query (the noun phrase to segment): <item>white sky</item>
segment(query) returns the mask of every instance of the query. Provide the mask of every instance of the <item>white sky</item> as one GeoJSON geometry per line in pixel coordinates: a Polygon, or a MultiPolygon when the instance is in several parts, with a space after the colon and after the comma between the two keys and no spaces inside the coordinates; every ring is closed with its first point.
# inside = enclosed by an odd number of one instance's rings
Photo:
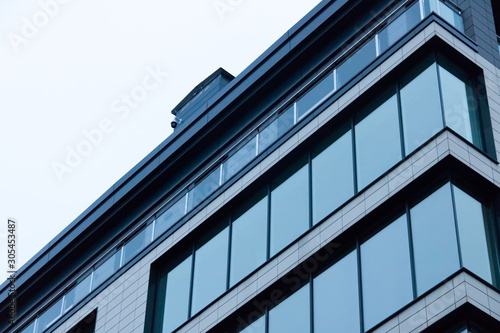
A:
{"type": "Polygon", "coordinates": [[[43,0],[39,1],[7,0],[0,2],[0,275],[7,271],[7,218],[12,217],[17,220],[17,235],[18,267],[27,261],[171,133],[170,112],[191,89],[220,66],[236,76],[320,1],[316,0],[188,0],[170,1],[148,0],[43,0]],[[67,160],[69,152],[79,150],[87,155],[79,159],[67,160]],[[93,146],[87,146],[84,131],[95,133],[93,146]],[[133,93],[140,102],[127,105],[124,98],[133,93]],[[108,132],[100,136],[93,130],[101,127],[108,132]],[[161,72],[156,81],[148,73],[161,72]],[[59,165],[59,173],[55,172],[54,165],[59,165]]]}

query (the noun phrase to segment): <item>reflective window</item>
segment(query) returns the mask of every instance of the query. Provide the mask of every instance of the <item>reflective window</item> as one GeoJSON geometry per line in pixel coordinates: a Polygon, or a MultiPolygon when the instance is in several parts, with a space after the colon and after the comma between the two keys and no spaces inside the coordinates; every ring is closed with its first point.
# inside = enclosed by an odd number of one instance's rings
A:
{"type": "Polygon", "coordinates": [[[260,265],[266,261],[267,238],[268,202],[268,196],[265,196],[240,216],[236,218],[232,224],[230,279],[230,286],[234,285],[260,265]]]}
{"type": "Polygon", "coordinates": [[[320,275],[314,279],[314,333],[341,332],[360,332],[359,304],[357,262],[357,256],[356,251],[353,251],[320,275]]]}
{"type": "Polygon", "coordinates": [[[401,99],[402,113],[403,129],[406,154],[409,154],[443,128],[443,122],[436,65],[435,62],[413,79],[401,89],[401,99]]]}
{"type": "Polygon", "coordinates": [[[474,99],[471,92],[471,88],[464,82],[448,71],[441,66],[439,66],[440,79],[441,79],[443,105],[446,121],[446,125],[472,143],[480,145],[478,131],[474,125],[474,134],[471,118],[476,123],[475,119],[476,109],[474,99]]]}
{"type": "Polygon", "coordinates": [[[192,209],[214,192],[220,185],[220,169],[219,167],[214,170],[194,187],[189,193],[188,198],[188,210],[192,209]]]}
{"type": "Polygon", "coordinates": [[[488,282],[492,283],[492,278],[490,262],[491,258],[488,248],[488,243],[486,235],[485,221],[482,204],[458,188],[454,186],[454,191],[456,212],[463,266],[476,274],[488,282]]]}
{"type": "Polygon", "coordinates": [[[357,124],[355,128],[356,147],[358,186],[360,190],[370,183],[395,164],[401,159],[401,149],[398,111],[396,96],[394,95],[377,108],[357,124]]]}
{"type": "Polygon", "coordinates": [[[61,298],[49,308],[38,317],[37,323],[36,332],[42,332],[56,321],[61,315],[63,299],[61,298]]]}
{"type": "Polygon", "coordinates": [[[20,333],[32,333],[34,332],[35,324],[35,320],[32,322],[26,327],[22,330],[21,329],[20,333]]]}
{"type": "Polygon", "coordinates": [[[197,250],[195,255],[193,289],[192,316],[207,305],[226,290],[227,269],[228,249],[228,227],[227,227],[197,250]]]}
{"type": "Polygon", "coordinates": [[[462,17],[455,11],[449,7],[441,1],[438,1],[439,15],[446,21],[459,30],[459,31],[464,32],[464,28],[463,21],[462,17]]]}
{"type": "Polygon", "coordinates": [[[450,184],[447,184],[422,201],[410,210],[414,255],[415,268],[417,291],[418,295],[421,295],[456,271],[460,268],[459,262],[456,231],[455,226],[451,193],[450,184]]]}
{"type": "Polygon", "coordinates": [[[184,216],[186,207],[186,198],[187,197],[183,196],[178,200],[158,217],[156,218],[155,225],[155,238],[159,237],[162,234],[171,227],[179,220],[184,216]]]}
{"type": "Polygon", "coordinates": [[[334,91],[334,82],[333,73],[330,73],[318,83],[311,89],[298,99],[296,104],[297,112],[297,118],[300,118],[306,113],[318,104],[324,98],[329,94],[334,91]]]}
{"type": "Polygon", "coordinates": [[[91,279],[92,275],[90,274],[81,281],[77,283],[77,285],[70,290],[65,296],[64,307],[64,312],[72,307],[90,293],[90,289],[91,279]]]}
{"type": "Polygon", "coordinates": [[[408,32],[420,22],[420,6],[418,0],[404,12],[400,16],[390,23],[379,33],[379,39],[380,51],[381,53],[388,49],[392,45],[399,39],[408,32]]]}
{"type": "Polygon", "coordinates": [[[120,268],[121,251],[117,251],[117,252],[105,261],[99,266],[95,269],[93,279],[92,285],[92,289],[94,289],[98,286],[120,268]]]}
{"type": "Polygon", "coordinates": [[[349,130],[334,142],[328,141],[324,143],[330,145],[321,151],[322,147],[318,147],[318,154],[313,150],[312,170],[313,224],[318,222],[332,212],[349,198],[354,195],[354,174],[352,150],[352,132],[349,130]]]}
{"type": "Polygon", "coordinates": [[[142,230],[125,244],[123,257],[124,259],[124,263],[128,262],[131,259],[141,251],[148,245],[152,242],[152,224],[150,224],[142,230]]]}
{"type": "Polygon", "coordinates": [[[305,333],[310,332],[310,298],[309,285],[306,285],[300,289],[278,305],[269,312],[269,333],[275,333],[296,332],[305,333]]]}
{"type": "Polygon", "coordinates": [[[241,331],[239,332],[242,333],[265,333],[265,316],[262,316],[256,321],[241,331]]]}
{"type": "Polygon", "coordinates": [[[308,167],[305,165],[282,183],[274,187],[271,194],[271,243],[270,252],[272,256],[281,250],[304,232],[308,230],[309,226],[309,212],[308,167]]]}
{"type": "Polygon", "coordinates": [[[257,152],[256,149],[257,137],[254,137],[224,162],[223,167],[223,178],[225,182],[239,171],[256,156],[257,152]]]}
{"type": "Polygon", "coordinates": [[[278,116],[278,118],[272,122],[260,131],[259,135],[259,139],[258,148],[259,153],[263,151],[268,147],[291,128],[293,127],[295,118],[294,111],[294,106],[288,107],[288,109],[278,116]]]}
{"type": "Polygon", "coordinates": [[[188,319],[189,298],[191,277],[192,256],[190,256],[168,273],[166,279],[166,286],[165,301],[163,319],[163,333],[167,333],[171,332],[185,321],[188,319]]]}
{"type": "Polygon", "coordinates": [[[406,215],[403,215],[363,244],[361,246],[361,265],[363,300],[365,330],[369,329],[408,303],[413,299],[412,283],[410,261],[408,233],[406,215]]]}
{"type": "Polygon", "coordinates": [[[376,58],[376,48],[375,39],[370,39],[367,43],[363,45],[344,62],[337,68],[337,88],[342,86],[350,80],[357,74],[362,70],[376,58]]]}

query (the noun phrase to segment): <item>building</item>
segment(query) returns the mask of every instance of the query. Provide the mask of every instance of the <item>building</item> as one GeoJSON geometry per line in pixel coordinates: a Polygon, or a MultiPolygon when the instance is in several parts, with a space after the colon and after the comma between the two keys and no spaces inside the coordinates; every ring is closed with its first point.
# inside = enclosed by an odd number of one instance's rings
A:
{"type": "Polygon", "coordinates": [[[379,0],[323,1],[236,78],[220,69],[197,86],[172,112],[176,115],[175,132],[100,198],[20,270],[17,280],[17,324],[8,324],[8,283],[2,284],[0,330],[6,332],[273,332],[500,332],[499,197],[500,189],[500,60],[498,36],[500,29],[500,3],[495,0],[379,0]]]}

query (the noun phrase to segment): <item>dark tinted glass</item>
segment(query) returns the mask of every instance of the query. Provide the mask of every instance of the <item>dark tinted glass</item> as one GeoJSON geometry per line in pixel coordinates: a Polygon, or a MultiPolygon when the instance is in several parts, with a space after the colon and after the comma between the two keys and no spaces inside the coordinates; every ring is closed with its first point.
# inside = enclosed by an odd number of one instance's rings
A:
{"type": "Polygon", "coordinates": [[[124,263],[128,262],[131,259],[141,251],[148,245],[152,242],[152,224],[150,224],[142,230],[135,236],[126,243],[124,249],[124,263]]]}
{"type": "Polygon", "coordinates": [[[459,269],[459,260],[456,233],[453,210],[450,184],[446,184],[435,192],[422,201],[410,210],[413,242],[417,293],[421,295],[459,269]]]}
{"type": "Polygon", "coordinates": [[[357,255],[355,250],[349,254],[320,275],[314,279],[314,333],[343,332],[360,332],[358,279],[357,264],[357,255]]]}
{"type": "Polygon", "coordinates": [[[188,319],[189,295],[191,278],[192,256],[191,255],[167,274],[165,301],[163,319],[163,333],[167,333],[171,332],[185,321],[188,319]]]}
{"type": "Polygon", "coordinates": [[[258,147],[259,153],[263,151],[268,147],[291,128],[294,124],[294,117],[295,119],[294,111],[294,107],[293,105],[278,116],[278,118],[262,129],[259,134],[259,143],[258,147]]]}
{"type": "Polygon", "coordinates": [[[339,138],[322,151],[317,153],[312,160],[312,175],[313,223],[317,223],[326,216],[337,208],[354,194],[354,173],[352,151],[352,134],[350,130],[339,138]]]}
{"type": "Polygon", "coordinates": [[[401,96],[403,129],[406,153],[408,155],[432,136],[443,128],[443,123],[440,99],[436,64],[434,63],[428,67],[422,72],[401,88],[401,96]]]}
{"type": "Polygon", "coordinates": [[[172,226],[179,220],[184,216],[186,207],[186,196],[183,196],[179,199],[170,207],[158,217],[155,222],[155,238],[157,237],[167,230],[172,226]]]}
{"type": "Polygon", "coordinates": [[[403,13],[393,21],[379,33],[379,39],[380,51],[381,53],[388,49],[392,45],[400,38],[408,32],[420,22],[420,6],[418,1],[412,5],[403,13]]]}
{"type": "Polygon", "coordinates": [[[361,265],[363,298],[364,320],[366,330],[371,328],[411,301],[413,297],[407,224],[406,215],[405,214],[363,244],[361,246],[361,265]]]}
{"type": "Polygon", "coordinates": [[[376,48],[375,39],[372,39],[362,46],[337,68],[337,89],[342,86],[350,80],[362,70],[376,58],[376,48]]]}
{"type": "Polygon", "coordinates": [[[389,169],[401,159],[401,149],[397,102],[396,96],[394,95],[357,124],[355,128],[356,149],[358,180],[358,189],[362,189],[367,185],[389,169]]]}
{"type": "Polygon", "coordinates": [[[230,178],[243,168],[245,165],[255,158],[257,152],[256,151],[257,137],[253,137],[249,142],[244,145],[239,149],[223,163],[223,172],[224,182],[230,178]]]}
{"type": "Polygon", "coordinates": [[[194,315],[226,290],[228,250],[228,228],[226,228],[197,250],[195,254],[193,289],[192,314],[194,315]]]}
{"type": "Polygon", "coordinates": [[[219,187],[220,181],[220,169],[219,167],[214,170],[206,177],[201,181],[189,192],[188,199],[188,209],[191,210],[215,191],[219,187]]]}
{"type": "Polygon", "coordinates": [[[97,267],[94,272],[93,280],[92,285],[92,289],[94,289],[98,286],[119,269],[120,265],[121,255],[121,251],[117,251],[117,252],[97,267]]]}
{"type": "Polygon", "coordinates": [[[297,117],[300,118],[317,104],[329,94],[334,91],[334,84],[333,73],[330,73],[318,83],[311,89],[298,99],[296,107],[297,107],[297,117]]]}

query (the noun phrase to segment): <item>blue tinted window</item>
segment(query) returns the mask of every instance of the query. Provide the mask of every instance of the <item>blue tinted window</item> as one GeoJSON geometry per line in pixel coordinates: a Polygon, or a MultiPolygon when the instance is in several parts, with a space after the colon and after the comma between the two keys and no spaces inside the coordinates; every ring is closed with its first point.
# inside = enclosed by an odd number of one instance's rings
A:
{"type": "Polygon", "coordinates": [[[379,33],[379,38],[380,48],[381,52],[384,52],[400,38],[408,32],[420,22],[420,6],[418,1],[411,6],[403,13],[393,21],[379,33]]]}
{"type": "Polygon", "coordinates": [[[492,276],[491,272],[489,247],[486,235],[485,220],[483,214],[483,209],[482,204],[455,186],[454,191],[456,212],[463,266],[476,274],[488,282],[492,283],[492,276]]]}
{"type": "Polygon", "coordinates": [[[293,127],[294,123],[294,106],[288,107],[288,109],[278,116],[278,118],[272,122],[260,131],[259,136],[259,143],[258,147],[259,153],[263,151],[268,147],[291,128],[293,127]]]}
{"type": "Polygon", "coordinates": [[[164,312],[163,319],[163,333],[167,333],[171,332],[185,321],[188,319],[189,296],[190,288],[191,276],[192,256],[191,255],[167,274],[164,312]]]}
{"type": "Polygon", "coordinates": [[[371,328],[411,301],[413,296],[408,235],[408,231],[406,215],[404,215],[398,219],[363,244],[361,246],[361,265],[363,298],[364,320],[366,330],[371,328]]]}
{"type": "Polygon", "coordinates": [[[352,151],[352,132],[348,131],[325,149],[316,155],[312,160],[312,182],[313,214],[313,224],[318,222],[336,209],[354,194],[354,173],[352,151]]]}
{"type": "Polygon", "coordinates": [[[462,17],[455,11],[442,2],[438,1],[439,14],[442,18],[453,26],[458,30],[462,32],[464,32],[464,26],[462,17]]]}
{"type": "Polygon", "coordinates": [[[262,316],[256,321],[251,324],[241,331],[239,332],[242,333],[265,333],[265,316],[262,316]]]}
{"type": "Polygon", "coordinates": [[[312,88],[299,98],[296,105],[297,109],[297,117],[300,118],[301,117],[315,106],[326,97],[326,96],[334,91],[334,84],[333,73],[330,73],[312,88]]]}
{"type": "Polygon", "coordinates": [[[220,169],[219,167],[214,170],[206,177],[201,181],[189,192],[188,199],[188,210],[192,209],[214,192],[220,185],[220,169]]]}
{"type": "Polygon", "coordinates": [[[376,58],[376,48],[375,39],[372,39],[362,46],[337,68],[337,88],[341,87],[350,80],[362,70],[376,58]]]}
{"type": "Polygon", "coordinates": [[[194,273],[193,290],[192,313],[193,315],[203,308],[220,295],[226,290],[228,247],[228,229],[227,227],[196,251],[195,256],[194,273]]]}
{"type": "Polygon", "coordinates": [[[267,237],[267,227],[268,197],[265,196],[233,222],[232,227],[230,283],[231,286],[238,282],[244,277],[266,261],[267,237]]]}
{"type": "Polygon", "coordinates": [[[125,244],[124,249],[124,263],[128,262],[131,259],[141,251],[148,245],[152,242],[152,224],[150,224],[142,230],[125,244]]]}
{"type": "Polygon", "coordinates": [[[459,262],[457,242],[451,194],[450,184],[447,184],[422,201],[410,210],[413,242],[417,293],[421,295],[459,269],[459,262]]]}
{"type": "Polygon", "coordinates": [[[170,207],[158,217],[155,222],[155,239],[162,234],[177,222],[181,218],[184,216],[186,207],[186,196],[183,196],[178,200],[170,207]]]}
{"type": "Polygon", "coordinates": [[[118,251],[113,255],[97,267],[94,272],[93,280],[92,285],[92,289],[94,289],[98,286],[119,269],[121,256],[121,251],[118,251]]]}
{"type": "Polygon", "coordinates": [[[401,99],[402,111],[403,129],[406,153],[409,154],[443,128],[443,124],[436,65],[435,62],[407,84],[401,90],[401,99]]]}
{"type": "Polygon", "coordinates": [[[308,183],[308,167],[305,165],[273,190],[271,194],[271,246],[270,251],[272,256],[289,244],[303,233],[309,229],[309,206],[308,183]]]}
{"type": "Polygon", "coordinates": [[[309,285],[306,285],[279,304],[269,312],[269,333],[275,333],[296,332],[305,333],[310,332],[310,298],[309,285]]]}
{"type": "Polygon", "coordinates": [[[21,329],[20,333],[32,333],[34,332],[35,324],[35,320],[26,327],[22,330],[21,329]]]}
{"type": "Polygon", "coordinates": [[[37,325],[36,332],[42,332],[56,321],[61,315],[63,299],[61,298],[44,312],[42,313],[38,319],[38,324],[37,325]]]}
{"type": "Polygon", "coordinates": [[[358,188],[362,189],[367,185],[385,172],[401,159],[401,149],[397,102],[396,96],[393,96],[385,102],[356,125],[355,130],[356,148],[358,179],[358,188]]]}
{"type": "Polygon", "coordinates": [[[234,175],[239,171],[256,156],[256,136],[247,143],[237,151],[230,157],[225,161],[223,165],[223,169],[224,181],[228,180],[230,178],[234,175]]]}
{"type": "Polygon", "coordinates": [[[314,279],[314,333],[340,332],[360,332],[359,301],[357,262],[357,255],[355,250],[349,254],[320,275],[314,279]]]}
{"type": "Polygon", "coordinates": [[[91,275],[90,274],[69,291],[65,296],[64,308],[64,312],[72,307],[90,293],[91,275]]]}

